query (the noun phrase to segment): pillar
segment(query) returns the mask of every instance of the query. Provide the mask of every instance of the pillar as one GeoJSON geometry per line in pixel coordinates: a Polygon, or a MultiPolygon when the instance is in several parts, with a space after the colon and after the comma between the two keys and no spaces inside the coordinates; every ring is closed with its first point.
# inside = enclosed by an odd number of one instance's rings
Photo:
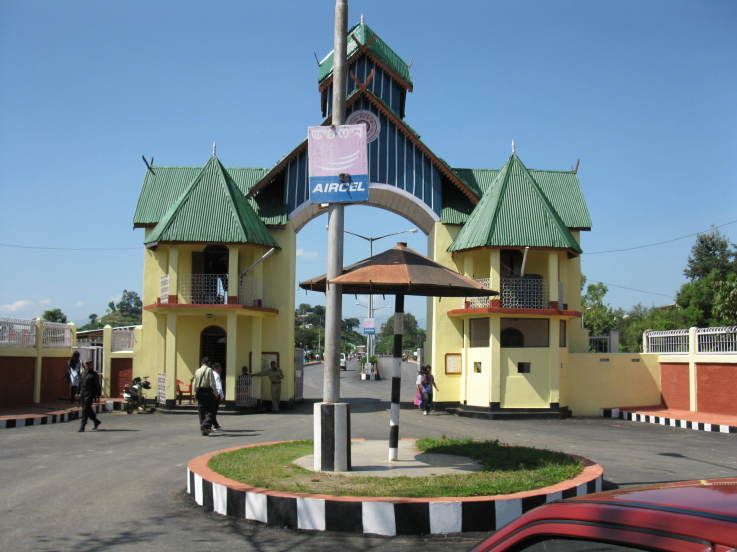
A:
{"type": "Polygon", "coordinates": [[[36,353],[34,369],[34,389],[33,400],[37,405],[41,400],[41,384],[42,374],[43,352],[43,342],[44,324],[42,318],[35,318],[35,329],[36,333],[35,340],[35,345],[36,353]]]}
{"type": "Polygon", "coordinates": [[[558,270],[558,251],[548,251],[547,276],[549,292],[549,302],[551,308],[558,308],[559,301],[558,286],[559,279],[558,270]]]}
{"type": "Polygon", "coordinates": [[[252,269],[251,274],[253,281],[253,287],[252,287],[254,296],[253,300],[264,302],[263,262],[258,264],[252,269]]]}
{"type": "Polygon", "coordinates": [[[561,368],[560,341],[560,320],[552,317],[549,321],[549,356],[548,369],[549,401],[551,409],[559,406],[560,400],[560,372],[561,368]]]}
{"type": "MultiPolygon", "coordinates": [[[[228,248],[228,272],[227,301],[228,304],[239,304],[239,247],[235,245],[230,245],[228,248]]],[[[228,350],[227,354],[230,355],[230,330],[228,330],[228,350]]]]}
{"type": "Polygon", "coordinates": [[[178,283],[179,249],[177,246],[170,246],[168,253],[168,264],[167,271],[169,279],[169,303],[178,303],[178,283]]]}
{"type": "Polygon", "coordinates": [[[502,380],[500,338],[500,325],[501,318],[497,315],[492,315],[489,321],[489,345],[490,367],[490,394],[489,405],[492,410],[500,408],[501,404],[501,390],[502,380]]]}
{"type": "Polygon", "coordinates": [[[164,371],[166,375],[166,402],[167,406],[175,406],[176,392],[176,380],[177,376],[176,365],[176,360],[177,318],[175,313],[167,313],[166,318],[165,351],[165,367],[164,371]]]}
{"type": "Polygon", "coordinates": [[[694,327],[690,327],[688,335],[688,348],[689,370],[689,410],[693,412],[698,411],[697,394],[697,374],[696,355],[698,351],[698,340],[696,332],[698,328],[694,327]]]}
{"type": "MultiPolygon", "coordinates": [[[[501,279],[500,256],[500,249],[490,249],[489,276],[489,288],[498,292],[501,293],[501,279]]],[[[499,295],[494,297],[489,297],[490,301],[500,301],[499,295]]]]}
{"type": "MultiPolygon", "coordinates": [[[[469,376],[469,372],[471,368],[469,365],[470,323],[468,318],[464,318],[463,323],[463,345],[462,368],[463,384],[462,395],[463,404],[467,404],[467,391],[469,376]]],[[[473,271],[474,269],[472,252],[465,252],[463,258],[463,275],[473,279],[473,271]]]]}
{"type": "Polygon", "coordinates": [[[111,360],[112,346],[112,328],[109,324],[104,326],[103,331],[103,359],[102,357],[103,393],[105,397],[110,397],[110,392],[111,368],[112,364],[111,360]]]}
{"type": "Polygon", "coordinates": [[[238,376],[237,363],[237,345],[238,341],[237,336],[238,318],[235,312],[228,312],[227,317],[227,339],[226,354],[225,377],[226,389],[224,390],[227,401],[231,402],[235,401],[236,388],[236,384],[238,376]]]}
{"type": "MultiPolygon", "coordinates": [[[[261,362],[262,350],[262,318],[258,317],[251,318],[251,370],[253,374],[262,370],[261,362]]],[[[258,381],[262,381],[260,385],[254,385],[254,389],[256,392],[256,398],[259,398],[270,395],[262,393],[264,385],[267,385],[264,380],[268,381],[268,378],[257,378],[258,381]]]]}

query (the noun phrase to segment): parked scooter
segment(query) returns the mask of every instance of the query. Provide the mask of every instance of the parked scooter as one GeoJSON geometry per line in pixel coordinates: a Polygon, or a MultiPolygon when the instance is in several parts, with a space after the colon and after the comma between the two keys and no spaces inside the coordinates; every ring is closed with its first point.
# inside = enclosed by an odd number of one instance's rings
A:
{"type": "Polygon", "coordinates": [[[152,388],[147,376],[143,378],[137,377],[130,384],[125,386],[123,392],[123,397],[125,401],[125,409],[128,414],[132,414],[135,409],[143,412],[153,412],[156,407],[149,407],[148,410],[145,406],[145,401],[144,390],[152,388]]]}

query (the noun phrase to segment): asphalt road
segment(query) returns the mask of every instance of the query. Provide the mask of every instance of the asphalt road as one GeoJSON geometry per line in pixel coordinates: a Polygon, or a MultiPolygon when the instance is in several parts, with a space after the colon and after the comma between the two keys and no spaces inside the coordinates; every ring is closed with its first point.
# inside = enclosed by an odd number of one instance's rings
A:
{"type": "MultiPolygon", "coordinates": [[[[291,550],[413,550],[419,547],[430,551],[468,550],[482,535],[426,538],[372,538],[332,533],[298,533],[203,513],[184,493],[186,461],[209,450],[262,441],[312,437],[311,401],[307,401],[288,412],[221,417],[225,432],[202,438],[194,415],[127,415],[123,413],[104,414],[100,432],[77,433],[77,423],[0,430],[0,487],[2,494],[0,521],[0,550],[208,550],[213,548],[264,551],[291,550]]],[[[547,421],[485,421],[434,413],[427,417],[408,407],[402,410],[401,436],[412,437],[448,435],[487,438],[581,454],[604,465],[607,481],[619,485],[737,475],[737,435],[700,432],[606,419],[576,419],[547,421]]],[[[361,382],[356,369],[352,366],[341,374],[341,395],[352,404],[352,435],[382,440],[388,437],[389,379],[377,382],[361,382]]],[[[322,377],[322,365],[306,367],[305,399],[319,399],[322,377]]],[[[404,364],[402,400],[411,401],[416,365],[404,364]]]]}

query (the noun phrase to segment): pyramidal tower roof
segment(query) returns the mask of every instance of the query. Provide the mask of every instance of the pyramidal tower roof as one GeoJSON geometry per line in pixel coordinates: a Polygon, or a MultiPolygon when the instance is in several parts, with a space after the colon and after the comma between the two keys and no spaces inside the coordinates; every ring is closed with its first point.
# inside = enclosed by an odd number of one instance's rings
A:
{"type": "Polygon", "coordinates": [[[265,225],[250,206],[235,182],[214,153],[208,162],[161,218],[145,242],[147,246],[168,242],[245,243],[270,247],[279,247],[265,225]]]}
{"type": "Polygon", "coordinates": [[[522,247],[559,248],[581,253],[580,247],[536,181],[514,152],[497,175],[488,193],[484,194],[449,248],[450,252],[482,247],[522,247]]]}
{"type": "MultiPolygon", "coordinates": [[[[410,66],[393,50],[362,20],[347,31],[347,56],[348,60],[355,52],[363,47],[372,55],[394,72],[411,87],[410,66]]],[[[321,83],[333,74],[333,50],[320,61],[319,67],[318,82],[321,83]]]]}

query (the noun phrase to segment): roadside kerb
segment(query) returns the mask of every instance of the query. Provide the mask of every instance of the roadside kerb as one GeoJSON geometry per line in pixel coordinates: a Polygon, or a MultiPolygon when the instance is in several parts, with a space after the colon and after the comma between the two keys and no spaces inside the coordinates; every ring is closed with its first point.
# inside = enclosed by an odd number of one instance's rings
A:
{"type": "MultiPolygon", "coordinates": [[[[70,407],[72,408],[63,409],[37,414],[24,414],[5,416],[0,416],[0,429],[6,429],[22,427],[54,424],[59,423],[63,423],[79,419],[81,414],[81,407],[70,407]]],[[[122,399],[108,399],[92,405],[96,413],[103,413],[108,411],[105,406],[105,403],[111,402],[113,410],[122,410],[122,399]]]]}
{"type": "Polygon", "coordinates": [[[615,408],[606,408],[602,410],[602,416],[606,418],[621,419],[627,421],[641,422],[683,429],[688,429],[700,431],[737,434],[737,426],[713,423],[702,422],[656,415],[629,409],[615,408]]]}
{"type": "Polygon", "coordinates": [[[583,472],[572,479],[540,489],[503,495],[464,497],[426,497],[420,498],[336,496],[278,491],[254,487],[222,476],[208,467],[209,459],[218,454],[247,448],[286,443],[291,441],[274,441],[235,447],[213,451],[189,460],[186,473],[186,491],[204,511],[237,518],[260,522],[270,526],[317,531],[337,531],[390,536],[401,535],[446,534],[498,530],[527,511],[545,503],[602,491],[603,467],[587,459],[577,456],[584,464],[583,472]]]}

